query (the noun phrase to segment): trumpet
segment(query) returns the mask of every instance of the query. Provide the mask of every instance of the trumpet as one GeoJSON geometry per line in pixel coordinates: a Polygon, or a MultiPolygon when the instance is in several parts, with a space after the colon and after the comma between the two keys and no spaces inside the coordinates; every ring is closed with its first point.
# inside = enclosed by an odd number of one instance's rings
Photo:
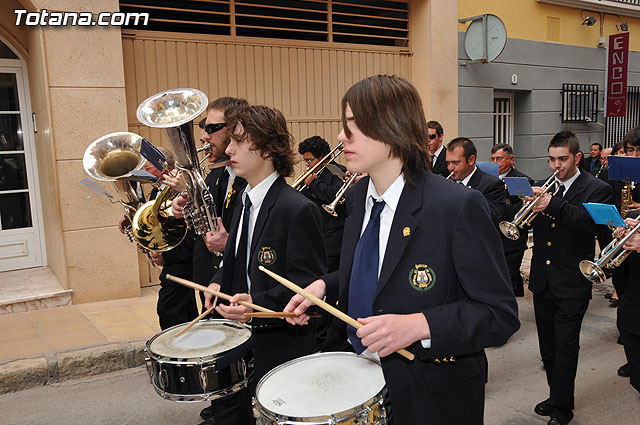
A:
{"type": "MultiPolygon", "coordinates": [[[[504,236],[512,240],[516,240],[521,236],[518,228],[522,229],[526,226],[529,226],[538,214],[532,211],[534,207],[545,193],[550,193],[549,191],[555,183],[554,179],[558,173],[556,170],[543,185],[541,188],[542,192],[531,200],[523,204],[522,208],[517,212],[512,222],[503,221],[499,223],[499,227],[504,236]]],[[[556,188],[552,195],[554,195],[559,191],[560,186],[556,184],[556,188]]]]}
{"type": "Polygon", "coordinates": [[[614,236],[613,240],[603,249],[598,257],[595,261],[583,260],[579,263],[580,270],[585,277],[593,283],[603,283],[607,278],[603,268],[611,269],[617,267],[623,263],[632,251],[624,250],[623,247],[627,240],[637,232],[640,228],[640,223],[627,231],[626,235],[622,236],[614,236]]]}
{"type": "Polygon", "coordinates": [[[352,185],[359,173],[354,173],[350,178],[346,180],[342,186],[338,191],[334,200],[331,204],[324,204],[323,207],[326,212],[335,217],[339,216],[335,210],[338,205],[344,203],[344,196],[349,187],[352,185]]]}
{"type": "Polygon", "coordinates": [[[321,172],[329,163],[337,158],[344,150],[343,143],[340,143],[326,155],[315,165],[307,170],[301,175],[292,183],[291,187],[301,192],[306,186],[303,182],[312,174],[321,172]]]}

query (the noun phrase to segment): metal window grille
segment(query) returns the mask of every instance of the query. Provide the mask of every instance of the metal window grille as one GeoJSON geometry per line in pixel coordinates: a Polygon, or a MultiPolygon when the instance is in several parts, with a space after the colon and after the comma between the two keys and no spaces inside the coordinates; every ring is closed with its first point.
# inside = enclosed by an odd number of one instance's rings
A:
{"type": "Polygon", "coordinates": [[[635,5],[640,5],[640,0],[611,0],[611,1],[628,4],[635,5]]]}
{"type": "Polygon", "coordinates": [[[563,83],[562,90],[562,122],[596,122],[598,109],[598,85],[563,83]]]}
{"type": "Polygon", "coordinates": [[[408,46],[409,14],[408,0],[248,0],[185,0],[178,2],[171,0],[120,0],[120,12],[149,13],[149,23],[145,26],[124,26],[125,29],[254,37],[336,42],[404,47],[408,46]]]}
{"type": "Polygon", "coordinates": [[[617,142],[622,140],[626,133],[633,127],[640,125],[640,86],[627,86],[627,109],[625,117],[618,117],[606,118],[605,127],[605,147],[611,147],[617,142]]]}
{"type": "Polygon", "coordinates": [[[496,93],[494,100],[493,123],[493,144],[505,143],[513,146],[513,127],[514,123],[513,106],[513,94],[508,93],[500,94],[496,93]]]}

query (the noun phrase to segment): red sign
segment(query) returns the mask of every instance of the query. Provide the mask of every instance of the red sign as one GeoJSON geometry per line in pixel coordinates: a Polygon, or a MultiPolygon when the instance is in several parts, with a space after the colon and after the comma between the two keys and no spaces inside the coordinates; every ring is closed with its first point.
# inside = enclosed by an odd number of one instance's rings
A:
{"type": "Polygon", "coordinates": [[[622,117],[626,116],[627,104],[627,79],[629,48],[629,33],[626,32],[609,36],[608,60],[608,65],[606,95],[607,102],[606,117],[622,117]]]}

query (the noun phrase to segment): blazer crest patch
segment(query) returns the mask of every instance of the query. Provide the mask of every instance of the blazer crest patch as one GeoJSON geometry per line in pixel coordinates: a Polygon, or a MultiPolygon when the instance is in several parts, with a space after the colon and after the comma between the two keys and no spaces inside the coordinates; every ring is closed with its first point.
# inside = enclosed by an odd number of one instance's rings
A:
{"type": "Polygon", "coordinates": [[[268,246],[263,246],[260,250],[258,256],[258,260],[260,264],[264,266],[268,266],[276,262],[277,256],[275,250],[268,246]]]}
{"type": "Polygon", "coordinates": [[[409,281],[412,287],[416,290],[421,292],[425,292],[431,289],[434,285],[436,280],[435,278],[435,274],[432,268],[429,267],[425,264],[416,264],[410,272],[409,277],[409,281]]]}

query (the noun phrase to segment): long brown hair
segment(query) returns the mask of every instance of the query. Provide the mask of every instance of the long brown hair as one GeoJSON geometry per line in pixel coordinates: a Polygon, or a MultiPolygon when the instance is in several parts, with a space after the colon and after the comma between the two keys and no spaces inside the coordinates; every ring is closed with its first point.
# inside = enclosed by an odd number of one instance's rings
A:
{"type": "Polygon", "coordinates": [[[352,111],[356,125],[364,135],[386,144],[390,147],[391,155],[401,160],[403,164],[402,169],[406,181],[412,184],[417,177],[426,171],[431,169],[431,163],[427,140],[427,126],[421,99],[415,87],[407,80],[396,76],[382,75],[375,75],[364,79],[352,86],[346,93],[342,99],[342,114],[343,128],[347,137],[351,136],[345,116],[345,110],[348,103],[352,111]]]}

